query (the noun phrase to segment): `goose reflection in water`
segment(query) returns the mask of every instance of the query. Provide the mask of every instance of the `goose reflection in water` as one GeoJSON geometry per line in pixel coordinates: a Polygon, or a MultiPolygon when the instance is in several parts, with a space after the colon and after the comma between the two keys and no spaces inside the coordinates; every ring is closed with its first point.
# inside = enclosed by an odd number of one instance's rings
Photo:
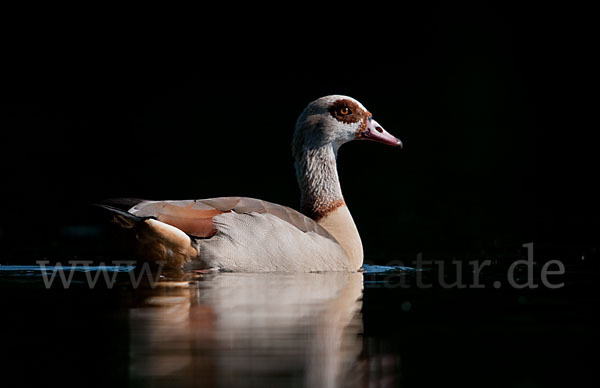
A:
{"type": "Polygon", "coordinates": [[[362,323],[360,316],[362,301],[363,273],[334,272],[330,273],[272,273],[268,274],[226,273],[202,275],[196,281],[166,282],[155,290],[148,290],[140,306],[130,310],[130,377],[133,383],[156,386],[173,384],[211,386],[298,386],[319,387],[360,386],[360,374],[357,369],[362,343],[361,339],[362,323]]]}

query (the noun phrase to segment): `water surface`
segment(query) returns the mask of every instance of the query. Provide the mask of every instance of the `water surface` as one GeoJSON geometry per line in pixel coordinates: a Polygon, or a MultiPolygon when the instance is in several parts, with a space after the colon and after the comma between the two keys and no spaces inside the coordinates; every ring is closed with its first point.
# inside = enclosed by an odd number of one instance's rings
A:
{"type": "Polygon", "coordinates": [[[132,267],[92,267],[75,270],[68,290],[63,287],[58,275],[48,290],[43,278],[57,268],[49,265],[44,272],[35,266],[0,266],[0,300],[4,360],[0,364],[5,381],[23,385],[57,382],[67,386],[122,386],[159,387],[165,386],[248,387],[365,387],[453,385],[470,386],[523,386],[532,387],[571,383],[589,375],[591,359],[578,351],[582,343],[592,343],[598,338],[591,319],[591,297],[580,286],[564,290],[460,290],[401,288],[392,280],[402,276],[412,285],[415,273],[412,268],[368,266],[360,273],[254,274],[184,272],[161,276],[154,288],[148,280],[133,288],[130,276],[136,270],[132,267]],[[101,279],[93,290],[87,285],[88,275],[101,271],[116,275],[114,285],[110,289],[101,279]]]}

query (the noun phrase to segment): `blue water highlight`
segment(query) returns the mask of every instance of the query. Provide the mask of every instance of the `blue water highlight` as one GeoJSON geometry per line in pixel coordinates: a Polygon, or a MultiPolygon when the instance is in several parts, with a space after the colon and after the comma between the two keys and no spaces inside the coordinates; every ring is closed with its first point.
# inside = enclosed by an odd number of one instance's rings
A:
{"type": "Polygon", "coordinates": [[[20,273],[41,274],[41,272],[52,272],[56,270],[80,272],[93,272],[97,271],[116,272],[121,272],[126,273],[135,269],[135,266],[85,266],[81,265],[73,266],[55,266],[49,265],[45,266],[33,265],[7,265],[9,266],[0,265],[0,272],[4,272],[8,273],[13,272],[20,273]]]}
{"type": "MultiPolygon", "coordinates": [[[[59,270],[68,272],[70,271],[83,273],[88,272],[105,271],[109,273],[127,273],[133,271],[136,267],[133,265],[107,266],[101,265],[92,265],[88,266],[80,265],[70,265],[64,266],[56,265],[48,265],[44,266],[36,265],[0,265],[0,273],[5,275],[24,276],[41,276],[43,272],[53,272],[59,270]]],[[[363,274],[373,275],[397,273],[407,273],[419,271],[413,267],[395,266],[371,265],[365,264],[363,267],[363,274]]]]}
{"type": "Polygon", "coordinates": [[[407,272],[414,272],[418,270],[412,267],[398,266],[393,266],[373,265],[363,264],[363,272],[366,274],[383,274],[395,272],[400,272],[398,273],[407,272]]]}

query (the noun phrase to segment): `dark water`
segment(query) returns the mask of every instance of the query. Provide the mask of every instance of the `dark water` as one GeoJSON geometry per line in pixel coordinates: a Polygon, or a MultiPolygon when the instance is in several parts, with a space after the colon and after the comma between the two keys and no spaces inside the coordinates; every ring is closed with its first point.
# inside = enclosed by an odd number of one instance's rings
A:
{"type": "MultiPolygon", "coordinates": [[[[166,274],[156,284],[144,279],[137,288],[131,285],[132,268],[104,268],[116,281],[110,289],[102,279],[90,290],[86,276],[100,272],[99,267],[75,271],[69,288],[62,287],[59,276],[48,289],[38,267],[0,267],[0,306],[2,313],[2,379],[7,383],[22,385],[56,383],[69,386],[90,386],[323,387],[452,386],[535,387],[568,385],[591,378],[595,361],[589,350],[594,351],[598,336],[593,315],[596,304],[591,293],[593,277],[569,267],[564,287],[554,290],[541,287],[532,290],[496,289],[490,285],[501,273],[484,276],[484,289],[448,289],[435,285],[426,289],[416,287],[415,269],[367,266],[364,273],[260,274],[215,273],[205,274],[194,272],[166,274]]],[[[424,271],[425,278],[432,278],[432,271],[424,271]]]]}

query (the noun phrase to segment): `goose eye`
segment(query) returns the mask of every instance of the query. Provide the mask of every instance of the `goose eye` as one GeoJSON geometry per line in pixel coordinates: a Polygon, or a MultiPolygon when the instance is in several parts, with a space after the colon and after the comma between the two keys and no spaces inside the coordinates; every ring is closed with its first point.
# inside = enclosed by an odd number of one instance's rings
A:
{"type": "Polygon", "coordinates": [[[351,111],[348,107],[344,106],[339,109],[339,113],[344,116],[347,115],[351,114],[351,111]]]}

